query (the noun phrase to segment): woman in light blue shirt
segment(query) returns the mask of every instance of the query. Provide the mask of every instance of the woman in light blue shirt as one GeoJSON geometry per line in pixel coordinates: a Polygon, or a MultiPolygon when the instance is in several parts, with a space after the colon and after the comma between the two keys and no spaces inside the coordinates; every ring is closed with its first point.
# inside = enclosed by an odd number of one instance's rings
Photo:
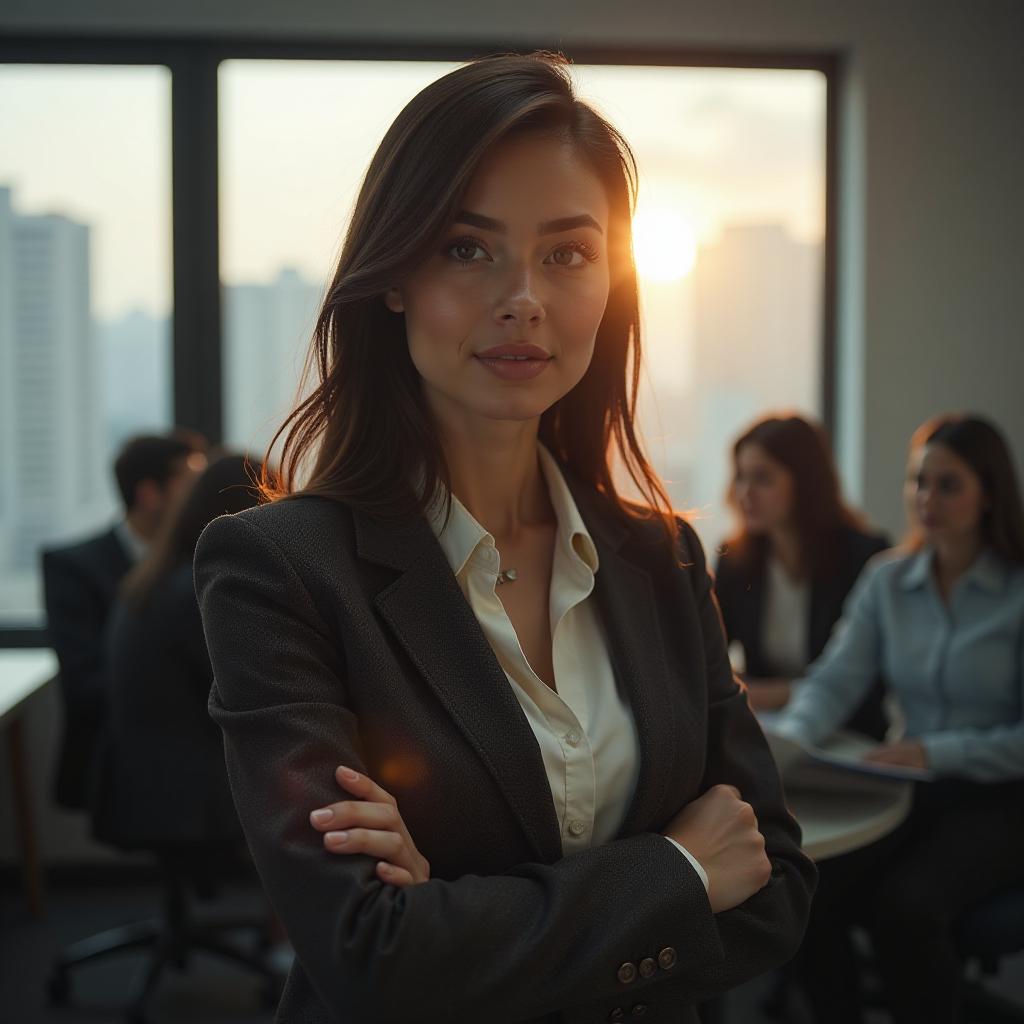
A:
{"type": "Polygon", "coordinates": [[[844,948],[850,920],[860,919],[870,930],[895,1022],[958,1020],[958,985],[961,972],[952,935],[955,918],[1003,888],[1024,882],[1024,512],[1010,454],[1000,433],[982,418],[950,415],[926,423],[912,439],[905,491],[912,534],[900,551],[875,558],[852,592],[835,636],[796,688],[778,729],[814,743],[835,730],[881,671],[906,717],[905,737],[873,751],[870,761],[931,769],[937,781],[917,784],[911,817],[895,833],[869,848],[823,863],[815,908],[798,964],[818,1019],[831,1023],[861,1020],[851,955],[844,948]]]}

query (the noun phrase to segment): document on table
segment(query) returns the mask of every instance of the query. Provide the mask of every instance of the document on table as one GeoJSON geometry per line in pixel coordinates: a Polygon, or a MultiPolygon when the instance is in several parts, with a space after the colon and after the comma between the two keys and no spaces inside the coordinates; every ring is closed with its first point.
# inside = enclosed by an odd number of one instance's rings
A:
{"type": "Polygon", "coordinates": [[[864,777],[905,781],[933,781],[934,773],[930,770],[898,765],[880,764],[863,760],[864,754],[880,746],[875,741],[852,733],[837,733],[818,745],[806,744],[773,731],[773,725],[778,716],[776,712],[758,712],[758,718],[783,778],[792,777],[804,767],[810,765],[826,766],[845,773],[852,773],[864,777]]]}

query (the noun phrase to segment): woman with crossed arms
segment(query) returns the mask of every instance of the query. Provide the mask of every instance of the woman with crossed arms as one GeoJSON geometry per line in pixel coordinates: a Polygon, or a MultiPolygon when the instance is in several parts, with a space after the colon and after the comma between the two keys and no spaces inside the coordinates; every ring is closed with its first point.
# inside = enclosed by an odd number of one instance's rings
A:
{"type": "Polygon", "coordinates": [[[400,113],[371,162],[315,332],[313,357],[320,383],[288,420],[280,484],[266,480],[270,503],[210,525],[197,549],[196,579],[215,678],[210,710],[223,729],[234,797],[258,870],[297,950],[280,1016],[305,1021],[694,1021],[693,1005],[791,957],[803,930],[815,874],[784,805],[775,765],[729,664],[703,554],[693,531],[674,515],[633,431],[641,336],[630,230],[634,169],[627,145],[609,124],[575,97],[562,60],[538,55],[494,57],[465,66],[428,86],[400,113]],[[619,456],[647,501],[629,503],[612,482],[612,454],[619,456]]]}

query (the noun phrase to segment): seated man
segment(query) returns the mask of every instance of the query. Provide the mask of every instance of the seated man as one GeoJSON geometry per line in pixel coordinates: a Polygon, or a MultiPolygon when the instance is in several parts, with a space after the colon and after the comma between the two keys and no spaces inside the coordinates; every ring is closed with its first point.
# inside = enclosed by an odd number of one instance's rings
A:
{"type": "Polygon", "coordinates": [[[102,727],[106,693],[104,665],[105,627],[121,578],[146,551],[167,510],[194,474],[205,466],[205,439],[191,431],[179,431],[167,436],[140,436],[128,441],[115,461],[114,472],[124,507],[124,518],[100,534],[71,545],[43,552],[44,597],[51,642],[57,653],[65,712],[64,733],[54,792],[55,801],[71,810],[88,807],[95,748],[102,727]]]}

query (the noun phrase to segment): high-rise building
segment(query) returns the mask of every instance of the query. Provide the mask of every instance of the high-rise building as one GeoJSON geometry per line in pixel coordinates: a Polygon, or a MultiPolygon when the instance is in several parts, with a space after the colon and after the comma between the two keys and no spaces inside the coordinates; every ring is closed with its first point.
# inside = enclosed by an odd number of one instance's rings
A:
{"type": "Polygon", "coordinates": [[[90,312],[89,227],[61,215],[23,216],[13,212],[10,189],[0,189],[0,439],[4,485],[3,513],[5,539],[0,555],[8,570],[32,572],[41,545],[79,530],[88,530],[102,511],[104,465],[96,351],[90,312]]]}
{"type": "Polygon", "coordinates": [[[295,269],[284,268],[272,283],[265,285],[250,284],[229,286],[225,291],[225,435],[229,442],[260,456],[293,405],[321,294],[321,287],[304,280],[295,269]]]}
{"type": "MultiPolygon", "coordinates": [[[[693,473],[694,502],[700,505],[718,505],[727,488],[730,470],[729,442],[747,425],[762,413],[783,408],[819,416],[821,360],[821,246],[795,241],[781,225],[728,226],[715,244],[701,248],[696,262],[694,384],[695,430],[701,455],[695,459],[693,473]]],[[[720,539],[728,523],[707,524],[708,539],[720,539]]]]}

